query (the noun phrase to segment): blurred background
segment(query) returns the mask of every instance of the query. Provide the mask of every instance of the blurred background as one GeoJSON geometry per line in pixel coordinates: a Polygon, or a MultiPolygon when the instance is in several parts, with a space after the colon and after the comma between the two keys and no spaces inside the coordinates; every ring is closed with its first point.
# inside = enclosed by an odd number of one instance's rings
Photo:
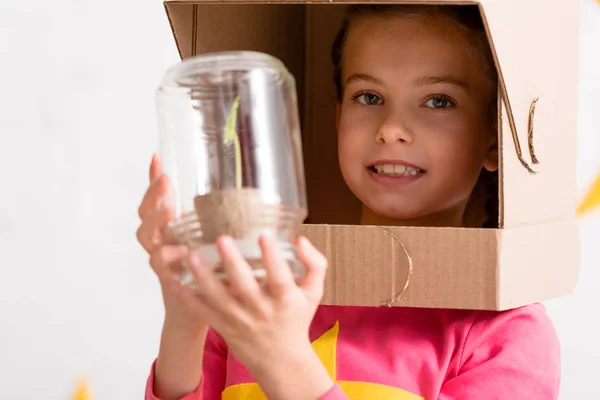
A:
{"type": "MultiPolygon", "coordinates": [[[[162,304],[158,284],[134,235],[138,225],[137,208],[147,184],[147,167],[157,144],[154,99],[154,91],[166,69],[179,59],[161,0],[96,1],[84,0],[0,1],[0,267],[0,399],[70,399],[80,378],[89,379],[94,400],[125,400],[142,399],[146,377],[157,350],[162,318],[162,304]]],[[[563,361],[562,399],[600,399],[600,311],[600,213],[598,207],[580,217],[582,267],[579,285],[573,296],[546,303],[562,341],[563,361]]],[[[600,2],[593,0],[564,0],[581,2],[580,124],[578,132],[564,132],[579,136],[578,186],[582,200],[600,173],[600,116],[598,98],[600,91],[600,2]]]]}

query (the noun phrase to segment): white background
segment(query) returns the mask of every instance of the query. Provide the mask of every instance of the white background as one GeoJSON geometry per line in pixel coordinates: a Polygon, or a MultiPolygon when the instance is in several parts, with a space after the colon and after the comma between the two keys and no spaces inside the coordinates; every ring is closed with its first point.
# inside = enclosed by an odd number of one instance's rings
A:
{"type": "MultiPolygon", "coordinates": [[[[135,240],[138,204],[147,184],[147,165],[157,142],[153,91],[167,68],[179,60],[162,5],[159,0],[54,0],[0,1],[0,266],[0,399],[69,399],[78,376],[90,377],[95,400],[141,400],[148,369],[156,353],[162,316],[162,305],[156,281],[147,264],[147,258],[135,240]]],[[[563,352],[563,382],[561,399],[600,399],[600,313],[597,308],[600,303],[600,213],[596,212],[581,221],[583,263],[579,287],[573,296],[547,304],[560,335],[563,352]]],[[[582,0],[580,127],[578,186],[582,195],[600,166],[600,4],[592,0],[582,0]]]]}

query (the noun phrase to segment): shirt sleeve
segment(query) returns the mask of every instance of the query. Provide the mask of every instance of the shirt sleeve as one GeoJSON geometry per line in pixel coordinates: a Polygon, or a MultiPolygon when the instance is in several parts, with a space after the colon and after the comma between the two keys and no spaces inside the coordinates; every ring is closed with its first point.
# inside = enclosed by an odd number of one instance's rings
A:
{"type": "MultiPolygon", "coordinates": [[[[224,389],[226,377],[226,368],[228,351],[224,342],[214,331],[210,330],[206,342],[203,363],[203,372],[200,383],[194,392],[186,394],[186,395],[177,400],[219,400],[224,389]]],[[[153,391],[155,374],[155,361],[152,366],[150,374],[146,385],[145,400],[162,400],[156,396],[153,391]]]]}
{"type": "Polygon", "coordinates": [[[559,344],[556,332],[542,304],[536,304],[503,313],[482,312],[474,323],[466,338],[457,375],[447,380],[442,388],[439,400],[512,399],[545,400],[558,400],[561,373],[560,369],[561,361],[559,344]]]}

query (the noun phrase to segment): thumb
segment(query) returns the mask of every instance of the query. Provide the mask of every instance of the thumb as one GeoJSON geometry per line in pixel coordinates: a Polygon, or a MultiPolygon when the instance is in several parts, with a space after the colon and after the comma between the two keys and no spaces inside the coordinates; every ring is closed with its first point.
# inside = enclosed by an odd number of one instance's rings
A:
{"type": "Polygon", "coordinates": [[[162,162],[159,154],[158,153],[154,153],[152,157],[152,159],[149,172],[149,178],[151,184],[152,182],[163,174],[162,162]]]}
{"type": "Polygon", "coordinates": [[[302,280],[299,282],[299,286],[305,293],[309,297],[317,302],[320,302],[322,298],[324,289],[324,284],[328,263],[326,258],[319,250],[314,247],[306,237],[300,237],[297,244],[299,252],[298,253],[300,261],[304,264],[307,269],[306,273],[302,280]]]}

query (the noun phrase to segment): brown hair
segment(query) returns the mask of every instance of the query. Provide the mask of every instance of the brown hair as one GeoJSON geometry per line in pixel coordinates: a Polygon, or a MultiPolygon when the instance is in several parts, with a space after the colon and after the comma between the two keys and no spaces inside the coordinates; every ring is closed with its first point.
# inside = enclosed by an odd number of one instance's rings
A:
{"type": "MultiPolygon", "coordinates": [[[[332,48],[331,57],[334,68],[334,80],[337,98],[341,103],[343,95],[342,66],[344,49],[351,23],[362,17],[397,17],[417,19],[430,18],[448,18],[455,23],[456,27],[464,32],[462,36],[466,41],[472,57],[478,63],[486,78],[489,94],[489,120],[494,121],[493,132],[496,132],[497,108],[497,94],[498,80],[496,67],[478,6],[421,5],[350,5],[342,26],[336,37],[332,48]]],[[[477,201],[476,197],[483,191],[485,198],[486,221],[482,224],[484,228],[498,228],[498,174],[483,169],[471,197],[471,201],[477,201]]]]}

